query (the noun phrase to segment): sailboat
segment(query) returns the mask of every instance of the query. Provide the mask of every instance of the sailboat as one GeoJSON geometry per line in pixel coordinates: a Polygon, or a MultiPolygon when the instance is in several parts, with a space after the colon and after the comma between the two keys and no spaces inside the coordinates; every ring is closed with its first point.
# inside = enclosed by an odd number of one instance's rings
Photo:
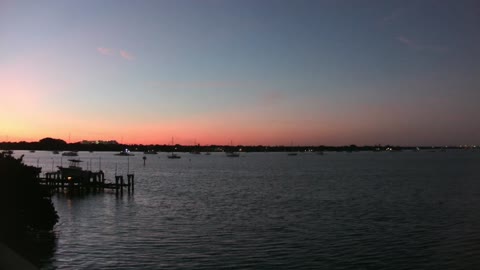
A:
{"type": "Polygon", "coordinates": [[[288,156],[296,156],[299,154],[296,152],[292,151],[293,149],[293,142],[292,140],[290,148],[290,152],[287,153],[288,156]]]}
{"type": "Polygon", "coordinates": [[[179,159],[182,157],[178,155],[173,152],[174,149],[175,151],[173,138],[172,136],[172,151],[167,157],[170,159],[179,159]]]}
{"type": "Polygon", "coordinates": [[[190,154],[201,154],[200,150],[199,152],[200,144],[197,144],[195,139],[194,143],[194,147],[193,145],[191,152],[190,150],[190,154]]]}
{"type": "Polygon", "coordinates": [[[231,140],[231,150],[229,150],[225,152],[227,157],[239,157],[240,155],[239,153],[235,152],[233,147],[233,143],[231,140]]]}

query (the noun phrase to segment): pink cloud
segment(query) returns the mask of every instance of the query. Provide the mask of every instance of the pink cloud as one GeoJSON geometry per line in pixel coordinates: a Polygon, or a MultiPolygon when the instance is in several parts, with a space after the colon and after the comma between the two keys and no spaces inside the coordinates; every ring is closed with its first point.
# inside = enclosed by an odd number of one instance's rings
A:
{"type": "Polygon", "coordinates": [[[124,50],[119,49],[102,47],[98,47],[97,49],[98,53],[99,53],[106,56],[115,56],[119,55],[121,57],[126,60],[133,60],[136,58],[131,53],[124,50]]]}
{"type": "Polygon", "coordinates": [[[100,54],[104,55],[111,56],[115,54],[115,50],[111,48],[98,47],[97,50],[100,54]]]}
{"type": "Polygon", "coordinates": [[[121,57],[127,60],[134,60],[135,58],[132,54],[124,50],[120,50],[119,53],[121,57]]]}
{"type": "Polygon", "coordinates": [[[417,44],[413,41],[403,36],[397,36],[396,39],[397,40],[403,44],[409,47],[417,49],[419,48],[417,44]]]}
{"type": "Polygon", "coordinates": [[[181,89],[196,88],[198,89],[219,88],[261,88],[261,86],[254,84],[256,83],[246,82],[224,81],[187,81],[183,82],[163,81],[151,81],[153,82],[148,82],[148,86],[158,88],[181,89]]]}

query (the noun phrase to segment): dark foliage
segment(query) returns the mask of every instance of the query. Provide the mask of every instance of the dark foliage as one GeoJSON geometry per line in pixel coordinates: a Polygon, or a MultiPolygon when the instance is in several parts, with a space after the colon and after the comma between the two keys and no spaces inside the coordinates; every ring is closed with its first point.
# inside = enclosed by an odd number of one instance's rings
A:
{"type": "MultiPolygon", "coordinates": [[[[120,144],[116,143],[106,144],[80,143],[82,142],[71,143],[67,143],[62,139],[45,138],[37,142],[0,142],[0,149],[21,150],[45,150],[50,151],[54,150],[65,151],[121,151],[127,148],[131,151],[149,151],[153,150],[161,152],[190,152],[194,151],[207,152],[230,151],[257,152],[280,152],[291,151],[304,152],[311,151],[315,152],[322,151],[350,152],[365,151],[383,151],[389,148],[396,150],[417,150],[416,146],[373,145],[367,146],[348,145],[342,146],[326,146],[322,145],[314,146],[290,146],[278,145],[274,146],[254,145],[182,145],[178,144],[174,145],[158,144],[151,145],[133,144],[120,144]]],[[[445,146],[424,146],[419,149],[426,149],[430,150],[435,149],[447,149],[445,146]]],[[[451,146],[448,149],[456,149],[459,147],[451,146]]]]}
{"type": "Polygon", "coordinates": [[[62,149],[66,148],[67,144],[64,140],[51,138],[47,137],[42,139],[38,142],[38,146],[40,149],[57,150],[62,150],[62,149]]]}
{"type": "Polygon", "coordinates": [[[17,239],[22,237],[29,232],[38,232],[51,230],[58,220],[58,216],[50,199],[49,193],[41,187],[36,178],[40,171],[40,169],[23,164],[22,158],[17,159],[6,153],[0,153],[0,214],[1,218],[0,227],[0,241],[7,242],[13,242],[17,239]]]}

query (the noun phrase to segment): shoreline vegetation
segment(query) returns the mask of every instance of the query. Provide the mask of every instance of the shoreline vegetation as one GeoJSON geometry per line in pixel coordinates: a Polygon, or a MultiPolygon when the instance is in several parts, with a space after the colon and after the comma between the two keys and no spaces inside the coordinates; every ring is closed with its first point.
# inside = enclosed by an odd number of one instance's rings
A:
{"type": "Polygon", "coordinates": [[[3,251],[0,260],[0,265],[5,266],[13,266],[17,265],[16,269],[23,269],[28,263],[22,261],[22,257],[27,260],[36,267],[41,267],[44,259],[54,252],[56,238],[53,229],[59,218],[57,213],[51,200],[51,194],[39,184],[37,177],[40,172],[38,168],[24,164],[22,158],[16,158],[6,151],[0,154],[0,182],[2,186],[0,190],[0,210],[2,223],[0,221],[0,247],[7,252],[11,251],[20,255],[18,256],[6,256],[3,251]]]}
{"type": "Polygon", "coordinates": [[[121,144],[114,141],[103,142],[93,141],[88,141],[68,143],[61,139],[45,138],[37,142],[27,142],[23,141],[17,142],[0,142],[0,149],[5,150],[21,150],[68,151],[114,151],[116,152],[126,150],[144,152],[150,151],[165,152],[227,152],[235,151],[236,152],[315,152],[330,151],[341,152],[374,151],[431,150],[460,149],[480,149],[480,146],[469,145],[459,146],[409,146],[387,145],[374,145],[358,146],[353,144],[342,146],[327,146],[323,145],[315,146],[289,146],[279,145],[275,146],[257,145],[183,145],[177,144],[173,145],[163,144],[152,144],[148,145],[138,144],[121,144]]]}

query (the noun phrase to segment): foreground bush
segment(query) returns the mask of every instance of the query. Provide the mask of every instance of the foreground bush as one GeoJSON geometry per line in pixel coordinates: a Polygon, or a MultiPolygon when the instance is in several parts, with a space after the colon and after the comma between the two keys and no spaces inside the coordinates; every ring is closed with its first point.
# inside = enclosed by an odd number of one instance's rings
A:
{"type": "Polygon", "coordinates": [[[0,233],[0,241],[8,244],[15,243],[16,239],[24,238],[25,234],[52,230],[54,225],[58,222],[58,217],[48,192],[42,188],[35,177],[40,173],[40,169],[23,164],[22,158],[16,159],[8,153],[0,153],[0,233]]]}

